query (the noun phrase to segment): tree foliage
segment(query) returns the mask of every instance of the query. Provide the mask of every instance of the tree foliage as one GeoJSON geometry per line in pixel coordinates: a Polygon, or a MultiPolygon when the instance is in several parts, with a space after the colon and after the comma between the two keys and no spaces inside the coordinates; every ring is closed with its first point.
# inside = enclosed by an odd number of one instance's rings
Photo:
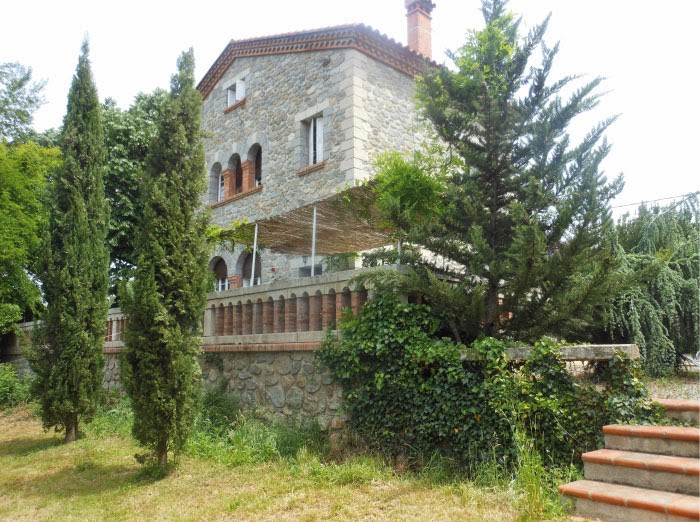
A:
{"type": "Polygon", "coordinates": [[[105,157],[100,105],[90,67],[88,44],[85,40],[68,97],[68,103],[61,139],[63,163],[51,185],[49,196],[49,215],[48,232],[42,248],[41,281],[47,308],[42,324],[34,330],[29,360],[36,377],[34,391],[40,400],[44,426],[64,429],[66,443],[76,439],[80,420],[90,418],[98,405],[101,394],[104,365],[103,342],[108,304],[107,296],[109,252],[106,245],[109,214],[105,198],[103,177],[105,157]]]}
{"type": "Polygon", "coordinates": [[[11,331],[22,318],[30,318],[42,308],[41,295],[37,282],[34,265],[40,241],[40,236],[47,219],[43,196],[48,176],[60,163],[60,151],[55,148],[43,148],[33,143],[18,143],[6,144],[0,142],[0,246],[0,330],[0,335],[11,331]]]}
{"type": "Polygon", "coordinates": [[[41,95],[45,82],[32,82],[32,69],[16,63],[0,63],[0,141],[21,139],[30,131],[34,113],[43,102],[41,95]]]}
{"type": "Polygon", "coordinates": [[[117,295],[117,288],[120,281],[128,280],[132,276],[136,265],[135,250],[135,229],[138,216],[142,213],[140,194],[145,174],[147,153],[155,136],[162,106],[167,97],[167,92],[159,89],[150,94],[138,94],[129,110],[122,110],[109,98],[104,105],[105,144],[107,155],[107,174],[105,180],[105,191],[110,206],[111,216],[108,240],[111,250],[110,277],[110,289],[113,295],[117,295]]]}
{"type": "MultiPolygon", "coordinates": [[[[465,296],[469,308],[458,312],[463,315],[477,310],[481,315],[467,323],[478,323],[483,334],[531,340],[548,333],[578,339],[588,335],[596,309],[618,288],[616,248],[608,203],[621,190],[621,177],[610,184],[600,170],[600,163],[610,149],[603,136],[614,117],[597,124],[578,144],[572,144],[568,128],[576,116],[595,107],[600,96],[596,91],[602,79],[596,78],[564,97],[565,89],[573,89],[574,76],[551,82],[549,76],[558,47],[548,48],[543,42],[547,21],[533,28],[524,38],[519,35],[519,20],[506,11],[506,1],[495,0],[483,2],[485,29],[470,33],[467,43],[452,56],[457,70],[441,68],[427,70],[418,87],[421,112],[433,125],[439,137],[455,157],[455,171],[447,178],[440,223],[424,233],[421,243],[436,255],[426,265],[465,296]],[[541,63],[534,66],[537,50],[541,55],[541,63]],[[482,306],[477,306],[474,299],[482,299],[482,306]]],[[[469,339],[474,333],[462,332],[469,339]]]]}
{"type": "Polygon", "coordinates": [[[160,466],[166,464],[169,450],[179,451],[188,437],[197,413],[201,386],[198,360],[202,314],[204,310],[208,285],[206,232],[208,217],[200,207],[200,197],[205,188],[204,159],[200,130],[201,96],[194,86],[194,57],[191,49],[179,57],[177,74],[172,77],[169,96],[162,108],[162,115],[157,126],[157,137],[149,152],[142,194],[142,213],[138,222],[136,237],[137,266],[133,283],[122,291],[123,308],[128,318],[125,341],[127,346],[123,365],[125,386],[135,412],[134,435],[140,442],[153,450],[160,466]]]}
{"type": "Polygon", "coordinates": [[[700,241],[700,221],[698,215],[698,196],[695,194],[676,203],[663,207],[640,206],[636,217],[624,216],[617,226],[620,244],[625,251],[622,269],[633,284],[606,307],[603,319],[612,341],[630,342],[639,345],[645,370],[652,375],[668,375],[677,368],[680,354],[694,353],[700,349],[700,241]]]}

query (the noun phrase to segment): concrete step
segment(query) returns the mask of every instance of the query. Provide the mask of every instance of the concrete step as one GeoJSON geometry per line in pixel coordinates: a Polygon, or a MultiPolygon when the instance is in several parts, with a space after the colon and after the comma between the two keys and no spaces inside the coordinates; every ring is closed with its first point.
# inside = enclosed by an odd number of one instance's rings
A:
{"type": "Polygon", "coordinates": [[[627,451],[696,458],[700,457],[700,429],[694,427],[672,426],[641,426],[619,425],[609,425],[603,427],[605,443],[605,448],[627,451]]]}
{"type": "Polygon", "coordinates": [[[584,463],[584,475],[586,479],[658,490],[700,496],[700,460],[693,458],[669,456],[607,449],[603,449],[583,454],[582,459],[584,463]]]}
{"type": "Polygon", "coordinates": [[[559,487],[560,494],[575,498],[575,515],[612,522],[687,522],[691,520],[700,520],[700,497],[609,483],[591,480],[580,480],[559,487]]]}
{"type": "Polygon", "coordinates": [[[665,409],[665,415],[670,418],[678,419],[687,423],[696,425],[700,424],[700,400],[659,399],[652,399],[657,403],[661,404],[665,409]]]}

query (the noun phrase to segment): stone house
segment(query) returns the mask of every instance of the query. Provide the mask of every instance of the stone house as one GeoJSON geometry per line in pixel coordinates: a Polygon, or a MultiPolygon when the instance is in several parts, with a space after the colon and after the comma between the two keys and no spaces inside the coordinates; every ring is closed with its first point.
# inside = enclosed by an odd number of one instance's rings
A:
{"type": "MultiPolygon", "coordinates": [[[[417,118],[414,106],[415,77],[431,64],[430,14],[434,6],[430,0],[405,0],[409,47],[402,45],[364,25],[346,25],[230,42],[197,86],[203,96],[202,119],[208,187],[202,203],[211,209],[214,224],[225,227],[243,219],[255,228],[260,249],[220,248],[212,254],[209,266],[217,281],[209,294],[204,319],[202,369],[206,386],[224,386],[245,405],[261,407],[278,416],[293,419],[316,419],[325,428],[341,421],[342,392],[327,370],[316,364],[315,353],[346,307],[357,312],[367,297],[366,289],[352,287],[350,281],[358,271],[352,266],[330,272],[324,257],[386,245],[390,241],[369,214],[360,214],[344,205],[346,198],[362,198],[368,191],[357,184],[372,177],[372,158],[385,151],[411,152],[421,147],[426,137],[426,128],[417,118]]],[[[105,386],[120,387],[118,355],[124,348],[122,333],[126,322],[119,308],[109,311],[105,336],[105,386]]],[[[18,342],[7,348],[4,358],[22,360],[18,342]]],[[[31,322],[21,325],[28,333],[31,322]]]]}

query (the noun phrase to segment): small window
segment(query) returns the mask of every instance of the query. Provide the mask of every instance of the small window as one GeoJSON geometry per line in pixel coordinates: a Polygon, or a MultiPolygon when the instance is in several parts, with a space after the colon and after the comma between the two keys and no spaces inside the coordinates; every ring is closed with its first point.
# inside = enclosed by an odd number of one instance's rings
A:
{"type": "Polygon", "coordinates": [[[227,89],[227,105],[230,106],[234,105],[245,98],[245,77],[240,79],[236,80],[235,84],[231,86],[227,89]]]}
{"type": "Polygon", "coordinates": [[[323,116],[316,116],[306,121],[307,133],[308,161],[308,165],[314,165],[323,162],[323,116]]]}

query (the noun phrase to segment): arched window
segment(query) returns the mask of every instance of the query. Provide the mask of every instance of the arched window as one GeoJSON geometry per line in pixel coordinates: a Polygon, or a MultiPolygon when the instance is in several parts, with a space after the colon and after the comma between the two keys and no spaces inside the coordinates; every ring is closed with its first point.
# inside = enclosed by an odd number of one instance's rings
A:
{"type": "Polygon", "coordinates": [[[229,286],[227,267],[225,261],[221,258],[216,258],[212,260],[213,266],[212,270],[213,270],[215,278],[214,291],[218,292],[228,290],[229,286]]]}
{"type": "Polygon", "coordinates": [[[222,165],[217,161],[212,167],[210,174],[209,193],[211,202],[216,202],[224,199],[224,192],[222,170],[222,165]]]}
{"type": "Polygon", "coordinates": [[[253,179],[252,187],[256,187],[262,184],[262,147],[258,144],[254,144],[250,149],[248,155],[248,160],[253,163],[252,167],[252,171],[253,179]]]}
{"type": "Polygon", "coordinates": [[[231,171],[233,178],[232,182],[233,186],[233,194],[240,194],[243,190],[243,174],[240,156],[237,154],[233,154],[230,158],[228,164],[228,169],[231,171]]]}
{"type": "Polygon", "coordinates": [[[242,266],[242,270],[243,286],[246,287],[261,284],[261,260],[259,251],[256,253],[255,260],[255,273],[254,278],[252,281],[253,273],[253,257],[252,252],[245,251],[241,254],[241,258],[239,261],[239,266],[242,266]]]}

